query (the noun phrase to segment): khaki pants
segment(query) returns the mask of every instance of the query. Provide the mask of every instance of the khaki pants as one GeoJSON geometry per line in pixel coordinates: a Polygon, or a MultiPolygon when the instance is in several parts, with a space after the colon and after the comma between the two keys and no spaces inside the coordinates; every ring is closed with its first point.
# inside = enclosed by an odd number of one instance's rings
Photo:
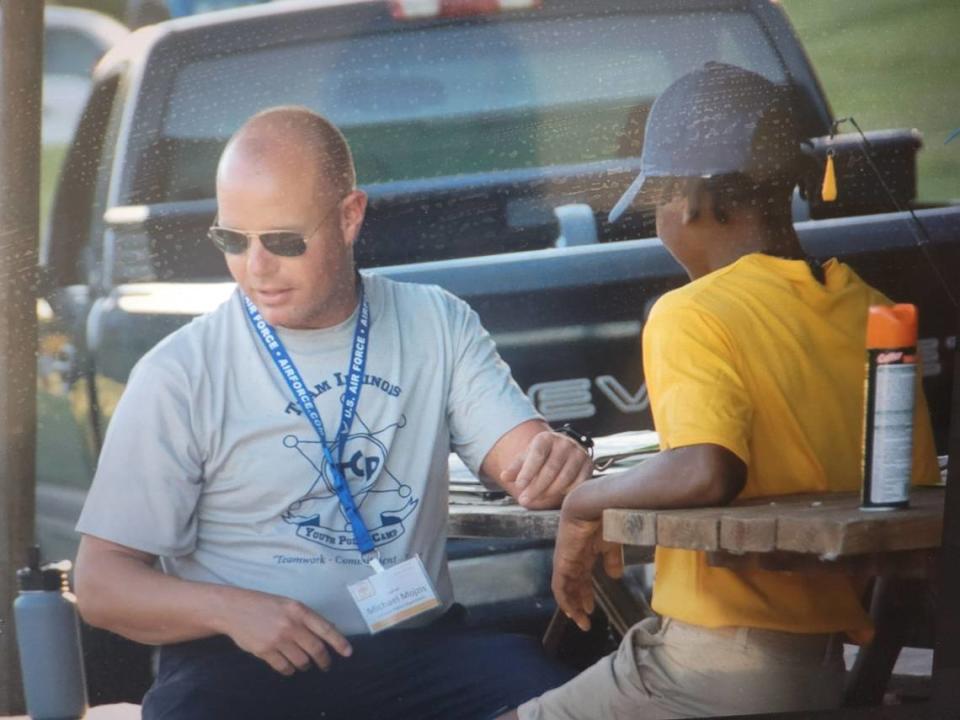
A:
{"type": "Polygon", "coordinates": [[[609,719],[664,720],[671,718],[714,716],[836,708],[840,704],[845,673],[840,635],[802,635],[750,628],[707,629],[664,618],[650,618],[632,627],[616,652],[604,658],[566,684],[520,706],[518,710],[520,720],[580,720],[609,719]]]}

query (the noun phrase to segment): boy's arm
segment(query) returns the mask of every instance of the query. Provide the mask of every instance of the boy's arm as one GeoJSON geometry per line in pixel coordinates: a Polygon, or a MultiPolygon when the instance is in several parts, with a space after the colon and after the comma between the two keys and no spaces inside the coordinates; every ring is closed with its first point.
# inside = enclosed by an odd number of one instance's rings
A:
{"type": "Polygon", "coordinates": [[[721,446],[713,444],[699,444],[664,451],[628,471],[582,483],[567,496],[563,504],[555,549],[552,588],[559,607],[583,630],[589,629],[594,602],[591,575],[597,555],[602,556],[605,571],[613,578],[622,575],[622,557],[619,546],[603,541],[601,537],[602,510],[609,508],[680,508],[728,504],[738,495],[746,483],[747,466],[736,454],[721,446]]]}
{"type": "Polygon", "coordinates": [[[583,483],[570,493],[563,504],[563,517],[569,519],[599,521],[605,508],[647,508],[652,509],[683,508],[728,504],[739,494],[746,483],[747,465],[735,454],[726,448],[713,444],[699,444],[664,451],[627,471],[583,483]]]}
{"type": "Polygon", "coordinates": [[[746,485],[754,404],[740,374],[736,345],[721,322],[704,310],[691,304],[682,296],[668,293],[653,307],[643,334],[643,364],[655,427],[659,434],[662,452],[627,472],[589,481],[570,492],[563,504],[554,560],[553,590],[559,605],[582,628],[589,627],[589,614],[592,609],[591,574],[597,555],[602,553],[607,574],[617,577],[623,567],[619,548],[601,540],[600,522],[604,508],[679,508],[726,504],[736,497],[746,485]]]}

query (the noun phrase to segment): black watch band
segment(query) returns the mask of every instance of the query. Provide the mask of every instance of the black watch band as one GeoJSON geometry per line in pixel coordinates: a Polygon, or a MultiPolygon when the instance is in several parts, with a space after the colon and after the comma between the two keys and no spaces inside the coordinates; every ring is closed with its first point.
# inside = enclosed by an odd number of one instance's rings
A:
{"type": "Polygon", "coordinates": [[[556,429],[556,432],[566,435],[576,441],[591,457],[593,456],[594,442],[590,436],[577,430],[568,423],[556,429]]]}

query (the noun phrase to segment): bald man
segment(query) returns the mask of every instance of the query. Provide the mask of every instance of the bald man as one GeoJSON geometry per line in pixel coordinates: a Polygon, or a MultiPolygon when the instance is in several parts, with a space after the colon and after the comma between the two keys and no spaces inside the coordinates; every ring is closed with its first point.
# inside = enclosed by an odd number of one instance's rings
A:
{"type": "Polygon", "coordinates": [[[169,336],[138,362],[112,420],[78,529],[82,534],[76,577],[80,609],[87,622],[161,648],[158,678],[144,700],[144,718],[487,718],[565,681],[570,673],[545,659],[534,639],[467,631],[454,601],[445,553],[449,451],[453,448],[473,471],[497,483],[528,508],[554,507],[590,473],[589,456],[572,438],[550,431],[512,379],[475,314],[466,304],[436,287],[399,283],[355,271],[353,248],[366,211],[366,195],[356,188],[352,157],[343,136],[325,119],[303,108],[275,108],[252,117],[227,144],[217,171],[218,216],[209,236],[222,251],[238,289],[223,306],[169,336]]]}

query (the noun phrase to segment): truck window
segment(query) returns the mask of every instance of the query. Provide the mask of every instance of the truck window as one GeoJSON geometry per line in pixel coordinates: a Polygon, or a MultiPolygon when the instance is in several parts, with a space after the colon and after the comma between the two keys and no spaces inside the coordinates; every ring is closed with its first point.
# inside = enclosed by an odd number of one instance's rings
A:
{"type": "Polygon", "coordinates": [[[46,30],[44,42],[44,72],[50,74],[72,75],[88,79],[97,62],[104,53],[105,48],[99,45],[89,36],[76,30],[56,28],[46,30]]]}
{"type": "Polygon", "coordinates": [[[53,209],[49,239],[41,254],[43,261],[52,271],[55,285],[64,286],[89,282],[99,263],[104,226],[102,217],[107,205],[107,195],[119,121],[123,104],[120,75],[116,74],[100,82],[94,88],[80,121],[74,142],[65,161],[53,209]]]}
{"type": "Polygon", "coordinates": [[[213,197],[215,163],[226,139],[245,119],[266,106],[300,104],[323,113],[344,130],[354,150],[361,184],[370,184],[640,156],[645,115],[655,96],[676,78],[711,59],[740,64],[783,83],[784,69],[768,38],[748,13],[703,12],[684,14],[627,14],[517,22],[473,22],[414,29],[398,24],[396,32],[276,47],[230,55],[210,55],[183,66],[176,78],[163,121],[163,144],[170,155],[162,181],[154,184],[148,202],[192,200],[213,197]]]}

